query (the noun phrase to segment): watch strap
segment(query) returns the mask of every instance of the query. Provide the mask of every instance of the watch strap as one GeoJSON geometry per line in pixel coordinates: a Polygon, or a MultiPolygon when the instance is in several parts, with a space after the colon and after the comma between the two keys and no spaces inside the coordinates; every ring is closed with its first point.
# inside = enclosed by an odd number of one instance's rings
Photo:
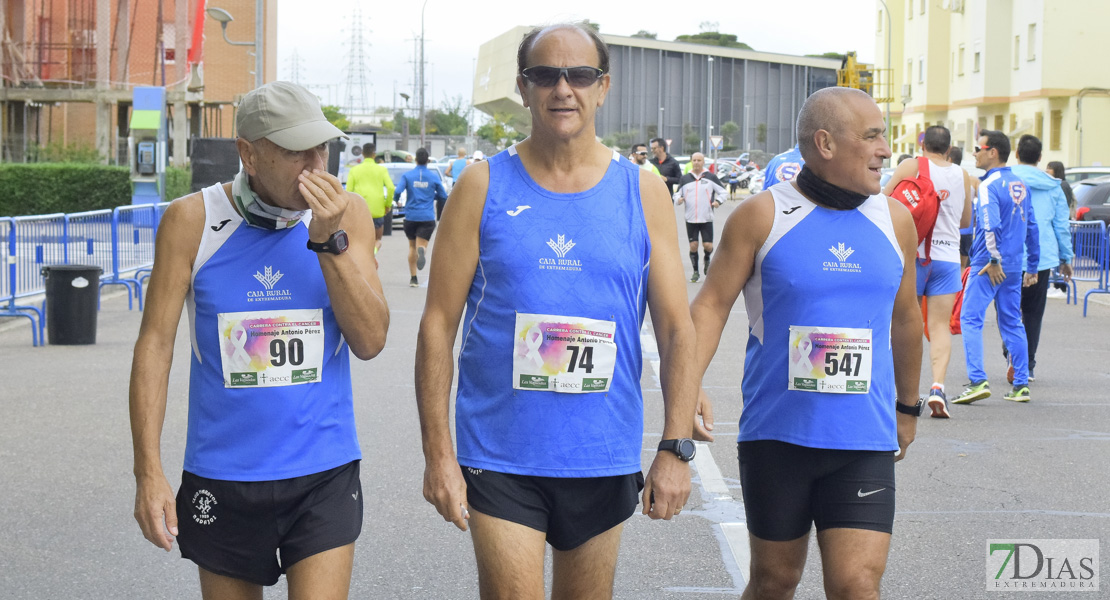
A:
{"type": "Polygon", "coordinates": [[[896,401],[895,404],[896,411],[905,414],[916,417],[919,417],[922,412],[924,404],[920,398],[915,405],[909,405],[896,401]]]}

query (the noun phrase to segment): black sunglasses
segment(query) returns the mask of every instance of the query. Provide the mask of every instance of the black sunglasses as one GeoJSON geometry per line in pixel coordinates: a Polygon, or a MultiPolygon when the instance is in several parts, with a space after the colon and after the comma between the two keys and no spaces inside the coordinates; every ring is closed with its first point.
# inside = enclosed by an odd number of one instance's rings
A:
{"type": "Polygon", "coordinates": [[[981,151],[985,151],[993,148],[989,146],[981,146],[983,147],[976,146],[975,148],[975,152],[977,153],[981,151]]]}
{"type": "Polygon", "coordinates": [[[568,67],[535,66],[524,69],[521,74],[524,78],[535,86],[548,88],[557,86],[560,79],[565,77],[569,85],[574,88],[586,88],[598,81],[605,73],[600,69],[588,66],[568,67]]]}
{"type": "Polygon", "coordinates": [[[649,153],[646,151],[638,151],[633,153],[636,155],[646,156],[649,153]]]}

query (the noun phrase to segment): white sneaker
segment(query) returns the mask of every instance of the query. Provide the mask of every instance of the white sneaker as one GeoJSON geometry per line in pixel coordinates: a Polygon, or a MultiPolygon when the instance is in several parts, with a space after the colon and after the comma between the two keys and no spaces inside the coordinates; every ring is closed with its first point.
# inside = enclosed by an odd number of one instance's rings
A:
{"type": "Polygon", "coordinates": [[[1067,299],[1067,293],[1055,287],[1051,287],[1047,292],[1047,298],[1058,299],[1067,299]]]}

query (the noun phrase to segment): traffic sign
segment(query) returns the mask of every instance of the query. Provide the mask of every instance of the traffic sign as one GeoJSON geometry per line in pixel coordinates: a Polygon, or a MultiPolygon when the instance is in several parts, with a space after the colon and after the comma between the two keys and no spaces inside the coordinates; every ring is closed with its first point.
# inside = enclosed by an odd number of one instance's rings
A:
{"type": "Polygon", "coordinates": [[[714,150],[719,150],[723,149],[723,136],[717,135],[710,135],[711,148],[714,150]]]}

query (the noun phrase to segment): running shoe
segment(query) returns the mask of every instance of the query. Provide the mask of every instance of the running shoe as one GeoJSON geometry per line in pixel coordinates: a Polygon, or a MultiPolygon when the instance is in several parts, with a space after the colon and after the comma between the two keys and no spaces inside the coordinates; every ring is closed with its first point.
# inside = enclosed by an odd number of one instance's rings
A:
{"type": "Polygon", "coordinates": [[[410,282],[409,283],[410,287],[419,287],[419,283],[417,278],[415,275],[410,278],[410,282]]]}
{"type": "Polygon", "coordinates": [[[1046,297],[1052,299],[1067,299],[1067,293],[1059,288],[1051,287],[1047,292],[1046,297]]]}
{"type": "Polygon", "coordinates": [[[692,275],[690,279],[691,284],[692,283],[697,283],[699,280],[699,274],[695,271],[692,275]]]}
{"type": "Polygon", "coordinates": [[[946,397],[943,391],[939,388],[933,387],[930,391],[927,403],[932,412],[931,418],[950,418],[950,414],[948,410],[946,397]]]}
{"type": "Polygon", "coordinates": [[[1028,382],[1031,383],[1035,382],[1034,370],[1033,367],[1029,367],[1028,378],[1028,382]]]}
{"type": "Polygon", "coordinates": [[[707,274],[710,264],[710,259],[706,257],[705,262],[703,269],[703,274],[707,274]]]}
{"type": "Polygon", "coordinates": [[[1016,402],[1028,402],[1031,400],[1029,386],[1014,386],[1010,392],[1004,395],[1004,399],[1016,402]]]}
{"type": "Polygon", "coordinates": [[[417,247],[417,254],[416,265],[418,270],[422,270],[426,264],[425,251],[424,247],[417,247]]]}
{"type": "Polygon", "coordinates": [[[969,404],[976,401],[990,397],[991,393],[987,379],[978,382],[969,382],[963,392],[955,399],[952,402],[956,404],[969,404]]]}

